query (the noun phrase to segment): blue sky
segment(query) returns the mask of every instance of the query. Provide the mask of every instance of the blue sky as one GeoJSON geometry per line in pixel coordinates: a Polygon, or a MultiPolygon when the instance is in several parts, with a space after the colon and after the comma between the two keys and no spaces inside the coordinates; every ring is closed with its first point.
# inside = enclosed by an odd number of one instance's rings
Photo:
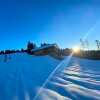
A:
{"type": "Polygon", "coordinates": [[[83,38],[86,34],[90,34],[87,37],[90,43],[90,48],[95,48],[95,40],[98,39],[100,40],[100,27],[99,29],[100,23],[100,1],[98,0],[0,0],[0,48],[1,50],[6,49],[10,49],[25,48],[27,41],[31,40],[32,41],[36,43],[38,46],[41,42],[56,43],[61,47],[63,48],[68,47],[72,47],[78,43],[79,43],[80,38],[83,38]]]}

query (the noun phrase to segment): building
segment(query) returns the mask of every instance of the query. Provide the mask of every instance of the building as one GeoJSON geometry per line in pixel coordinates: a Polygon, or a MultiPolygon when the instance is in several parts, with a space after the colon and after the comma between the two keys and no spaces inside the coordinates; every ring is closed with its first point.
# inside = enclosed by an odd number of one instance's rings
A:
{"type": "Polygon", "coordinates": [[[37,48],[36,48],[32,50],[31,49],[31,54],[38,55],[46,55],[56,53],[58,53],[58,46],[55,44],[47,44],[41,47],[37,48]]]}

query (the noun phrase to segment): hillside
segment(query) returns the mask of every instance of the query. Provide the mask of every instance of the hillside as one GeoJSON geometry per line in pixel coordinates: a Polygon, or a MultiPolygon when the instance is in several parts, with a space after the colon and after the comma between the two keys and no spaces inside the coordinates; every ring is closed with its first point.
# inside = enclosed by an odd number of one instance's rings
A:
{"type": "Polygon", "coordinates": [[[47,55],[39,56],[28,55],[27,53],[14,53],[16,54],[6,55],[8,56],[2,55],[0,57],[0,100],[100,100],[100,61],[96,60],[92,60],[82,59],[76,57],[68,56],[63,60],[58,60],[47,55]],[[6,63],[5,61],[5,57],[7,57],[6,63]]]}
{"type": "Polygon", "coordinates": [[[63,69],[58,73],[57,73],[46,83],[45,87],[43,87],[41,91],[37,96],[35,100],[100,100],[100,61],[92,60],[81,59],[74,57],[72,57],[69,62],[70,63],[67,63],[68,59],[69,58],[65,59],[64,64],[63,64],[59,67],[63,69]]]}
{"type": "Polygon", "coordinates": [[[5,55],[0,55],[0,92],[0,100],[32,100],[35,95],[36,95],[36,91],[38,87],[40,87],[48,76],[59,63],[59,61],[47,55],[47,56],[32,56],[25,53],[14,53],[16,54],[11,54],[7,56],[7,60],[6,62],[4,61],[5,57],[5,55]]]}

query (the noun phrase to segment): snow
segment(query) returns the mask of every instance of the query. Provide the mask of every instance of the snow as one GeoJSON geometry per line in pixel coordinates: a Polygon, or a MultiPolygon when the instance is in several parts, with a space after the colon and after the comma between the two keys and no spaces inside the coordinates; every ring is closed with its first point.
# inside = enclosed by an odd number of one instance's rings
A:
{"type": "Polygon", "coordinates": [[[51,47],[56,47],[56,44],[50,44],[40,47],[33,49],[32,52],[40,50],[51,47]]]}
{"type": "Polygon", "coordinates": [[[100,61],[98,60],[92,60],[82,59],[75,57],[71,57],[71,59],[68,57],[62,61],[58,60],[47,55],[48,56],[37,56],[29,55],[25,53],[15,53],[17,54],[12,54],[7,56],[8,58],[7,62],[4,62],[5,56],[3,55],[0,56],[0,100],[96,100],[100,100],[100,61]],[[50,79],[47,84],[43,87],[41,92],[39,93],[40,88],[47,79],[51,73],[58,65],[60,65],[60,69],[58,69],[55,73],[50,79]],[[34,98],[37,94],[38,92],[39,94],[37,98],[35,99],[34,98]]]}
{"type": "MultiPolygon", "coordinates": [[[[52,78],[46,85],[43,89],[39,96],[38,96],[37,100],[45,100],[45,97],[49,99],[47,100],[100,100],[100,61],[89,60],[76,58],[74,57],[72,57],[68,65],[65,64],[65,68],[58,73],[60,74],[55,74],[52,78]],[[50,99],[53,98],[54,98],[55,96],[55,99],[50,99]],[[41,98],[43,99],[40,99],[41,98]]],[[[67,58],[66,61],[67,63],[67,58]]]]}
{"type": "Polygon", "coordinates": [[[42,87],[41,86],[50,73],[52,72],[54,68],[58,65],[59,61],[49,56],[32,56],[25,53],[18,53],[16,54],[12,54],[7,56],[8,58],[7,62],[4,62],[5,56],[3,55],[0,56],[0,100],[32,100],[35,95],[36,95],[36,91],[38,87],[42,87]]]}

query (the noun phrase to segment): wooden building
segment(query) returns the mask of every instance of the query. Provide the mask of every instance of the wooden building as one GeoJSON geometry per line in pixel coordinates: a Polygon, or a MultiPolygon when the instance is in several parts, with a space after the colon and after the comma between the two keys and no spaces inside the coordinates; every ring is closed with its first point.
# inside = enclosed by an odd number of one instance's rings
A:
{"type": "Polygon", "coordinates": [[[37,48],[33,49],[31,52],[31,54],[36,55],[46,55],[56,53],[60,52],[58,50],[58,46],[55,44],[47,44],[47,45],[37,48]]]}

